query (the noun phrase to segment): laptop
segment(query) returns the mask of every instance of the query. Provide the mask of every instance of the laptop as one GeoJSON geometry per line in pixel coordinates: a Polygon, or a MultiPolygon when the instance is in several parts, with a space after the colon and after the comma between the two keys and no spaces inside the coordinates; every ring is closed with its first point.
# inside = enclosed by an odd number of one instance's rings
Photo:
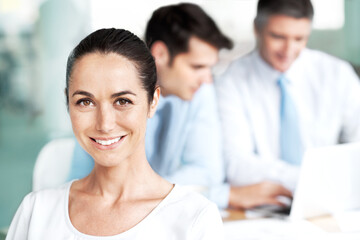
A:
{"type": "Polygon", "coordinates": [[[350,143],[309,149],[305,153],[303,159],[297,186],[292,202],[285,209],[277,206],[264,206],[248,211],[264,215],[261,217],[272,217],[295,220],[303,219],[307,219],[323,215],[334,214],[350,210],[360,209],[360,142],[358,143],[350,143]]]}

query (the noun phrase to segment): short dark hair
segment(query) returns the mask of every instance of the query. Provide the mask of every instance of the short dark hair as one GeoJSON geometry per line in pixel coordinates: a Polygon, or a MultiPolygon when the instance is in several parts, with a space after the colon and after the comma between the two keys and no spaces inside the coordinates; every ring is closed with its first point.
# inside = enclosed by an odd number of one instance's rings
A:
{"type": "Polygon", "coordinates": [[[92,33],[83,39],[73,50],[70,54],[67,61],[66,78],[66,87],[65,91],[66,95],[67,107],[69,103],[69,84],[71,80],[71,76],[74,66],[78,60],[88,54],[93,53],[107,54],[114,53],[124,57],[133,63],[136,68],[143,87],[147,93],[149,104],[153,99],[153,95],[155,91],[157,78],[155,61],[145,43],[137,36],[127,30],[111,28],[112,29],[101,29],[92,33]]]}
{"type": "Polygon", "coordinates": [[[313,19],[314,12],[312,4],[310,0],[259,0],[257,7],[257,14],[254,22],[257,29],[261,29],[266,23],[271,15],[284,15],[299,19],[300,18],[307,18],[311,20],[313,19]]]}
{"type": "Polygon", "coordinates": [[[189,51],[188,50],[188,45],[190,37],[194,36],[210,44],[218,49],[225,48],[232,49],[233,43],[229,38],[222,34],[214,21],[197,5],[189,3],[180,3],[182,4],[164,6],[159,8],[153,12],[152,16],[148,22],[145,33],[145,40],[149,48],[151,48],[153,43],[157,41],[161,41],[165,43],[170,53],[171,61],[177,54],[189,51]]]}

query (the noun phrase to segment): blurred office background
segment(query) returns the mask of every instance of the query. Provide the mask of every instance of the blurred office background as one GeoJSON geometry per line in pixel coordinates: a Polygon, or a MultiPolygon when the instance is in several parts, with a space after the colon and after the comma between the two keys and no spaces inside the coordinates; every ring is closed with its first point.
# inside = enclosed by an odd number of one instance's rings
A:
{"type": "MultiPolygon", "coordinates": [[[[0,0],[0,229],[8,226],[20,202],[26,193],[31,191],[33,168],[38,152],[45,143],[54,138],[72,136],[71,128],[66,109],[64,96],[66,59],[71,49],[85,36],[95,29],[106,27],[125,28],[142,37],[146,22],[154,9],[167,4],[181,2],[170,0],[134,1],[103,0],[0,0]]],[[[315,10],[314,29],[308,44],[310,48],[319,49],[349,61],[355,67],[360,65],[360,33],[359,29],[360,19],[360,0],[313,0],[315,10]]],[[[255,46],[252,22],[255,16],[257,0],[199,0],[194,2],[202,6],[216,21],[222,30],[235,41],[235,48],[231,51],[223,51],[220,56],[221,62],[214,70],[214,74],[220,73],[231,60],[248,52],[255,46]]]]}

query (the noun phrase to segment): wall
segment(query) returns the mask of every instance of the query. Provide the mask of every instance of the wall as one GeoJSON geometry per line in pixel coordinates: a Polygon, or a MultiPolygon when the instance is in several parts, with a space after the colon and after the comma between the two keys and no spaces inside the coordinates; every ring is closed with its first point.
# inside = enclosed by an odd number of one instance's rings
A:
{"type": "MultiPolygon", "coordinates": [[[[42,146],[52,138],[72,135],[65,106],[65,100],[63,94],[66,57],[72,47],[91,29],[102,27],[126,27],[140,35],[144,32],[145,23],[150,16],[152,10],[164,4],[180,1],[143,1],[141,10],[133,7],[139,5],[139,1],[126,1],[126,5],[118,9],[113,6],[107,1],[92,0],[92,7],[87,5],[88,1],[50,0],[42,7],[35,5],[26,5],[26,9],[34,6],[35,10],[31,16],[16,27],[23,27],[17,32],[7,31],[17,26],[6,27],[4,23],[15,22],[17,14],[9,14],[0,8],[0,191],[0,228],[8,226],[15,211],[21,200],[31,189],[32,172],[36,157],[42,146]],[[136,17],[132,20],[127,20],[132,16],[136,17]],[[104,14],[110,18],[103,18],[104,14]]],[[[197,1],[218,23],[224,32],[236,40],[235,50],[228,52],[222,52],[223,62],[218,66],[225,67],[226,62],[243,54],[252,49],[254,45],[254,38],[252,32],[252,22],[255,12],[256,0],[204,0],[197,1]]],[[[360,17],[360,0],[345,0],[345,25],[341,29],[327,30],[314,30],[309,42],[309,47],[319,49],[352,62],[353,64],[360,65],[360,33],[359,29],[360,17]]],[[[0,7],[11,1],[0,0],[0,7]]],[[[13,2],[29,2],[19,0],[13,2]]]]}

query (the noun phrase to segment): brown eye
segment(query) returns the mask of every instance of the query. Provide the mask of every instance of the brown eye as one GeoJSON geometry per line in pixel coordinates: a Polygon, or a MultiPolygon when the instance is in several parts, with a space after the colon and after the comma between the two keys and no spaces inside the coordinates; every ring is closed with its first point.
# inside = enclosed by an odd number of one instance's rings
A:
{"type": "Polygon", "coordinates": [[[132,103],[129,99],[121,98],[119,99],[117,99],[115,103],[116,105],[125,106],[132,103]]]}
{"type": "Polygon", "coordinates": [[[86,106],[90,106],[91,105],[91,101],[87,100],[84,100],[82,103],[82,105],[86,106]]]}
{"type": "Polygon", "coordinates": [[[95,104],[89,99],[81,99],[77,101],[76,104],[77,105],[84,107],[94,106],[93,105],[95,104]]]}

